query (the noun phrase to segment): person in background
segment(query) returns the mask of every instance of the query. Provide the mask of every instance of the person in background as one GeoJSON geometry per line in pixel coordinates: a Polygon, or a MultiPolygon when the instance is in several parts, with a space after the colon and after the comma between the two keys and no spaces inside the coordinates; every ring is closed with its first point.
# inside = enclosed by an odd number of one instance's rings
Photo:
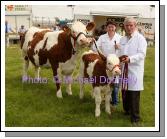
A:
{"type": "MultiPolygon", "coordinates": [[[[125,74],[127,77],[127,83],[126,88],[122,89],[123,108],[126,115],[130,115],[132,124],[134,126],[140,126],[140,92],[144,89],[143,87],[144,67],[144,63],[146,55],[147,44],[146,40],[143,35],[138,32],[136,27],[137,25],[137,23],[135,19],[131,17],[130,18],[126,18],[124,22],[124,26],[126,34],[126,36],[122,37],[120,41],[120,56],[126,56],[121,61],[125,64],[127,65],[127,70],[126,68],[127,74],[125,74]]],[[[125,73],[123,72],[122,72],[123,74],[125,73]]]]}
{"type": "Polygon", "coordinates": [[[21,26],[18,31],[18,33],[20,37],[20,42],[23,36],[26,31],[26,28],[25,30],[24,25],[21,25],[21,26]]]}
{"type": "Polygon", "coordinates": [[[144,36],[144,34],[142,30],[142,28],[138,28],[138,32],[142,35],[144,36]]]}
{"type": "Polygon", "coordinates": [[[106,25],[102,25],[99,31],[100,36],[101,35],[106,34],[106,25]]]}
{"type": "MultiPolygon", "coordinates": [[[[100,36],[97,42],[96,43],[98,48],[104,56],[108,56],[110,54],[116,54],[116,56],[118,52],[117,48],[118,50],[119,43],[122,36],[120,36],[120,35],[116,33],[116,26],[117,26],[115,22],[111,21],[107,21],[106,24],[106,33],[100,36]]],[[[119,76],[117,76],[116,75],[115,80],[113,84],[112,96],[111,99],[112,97],[111,103],[114,109],[115,109],[115,108],[118,103],[118,99],[119,83],[119,76]]],[[[92,50],[93,48],[93,51],[97,51],[95,46],[93,44],[92,50]]]]}
{"type": "Polygon", "coordinates": [[[52,30],[55,31],[59,31],[60,29],[58,24],[54,26],[53,26],[52,30]]]}
{"type": "Polygon", "coordinates": [[[8,47],[9,47],[9,33],[15,33],[9,24],[7,20],[5,20],[5,46],[8,47]]]}
{"type": "Polygon", "coordinates": [[[39,28],[42,26],[39,24],[36,26],[39,28]]]}

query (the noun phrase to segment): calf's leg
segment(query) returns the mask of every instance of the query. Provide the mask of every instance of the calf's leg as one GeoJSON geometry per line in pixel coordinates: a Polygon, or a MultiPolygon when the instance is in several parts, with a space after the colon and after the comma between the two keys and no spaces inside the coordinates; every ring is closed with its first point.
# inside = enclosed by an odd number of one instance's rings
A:
{"type": "Polygon", "coordinates": [[[95,107],[95,117],[99,117],[100,116],[100,112],[101,98],[101,91],[99,87],[94,87],[95,103],[96,107],[95,105],[96,109],[95,107]]]}
{"type": "Polygon", "coordinates": [[[111,114],[110,105],[111,96],[111,92],[109,88],[108,87],[105,91],[105,111],[109,114],[111,114]]]}
{"type": "Polygon", "coordinates": [[[83,61],[81,61],[80,68],[80,73],[78,79],[80,86],[80,94],[79,95],[80,99],[83,99],[84,95],[84,65],[83,61]]]}

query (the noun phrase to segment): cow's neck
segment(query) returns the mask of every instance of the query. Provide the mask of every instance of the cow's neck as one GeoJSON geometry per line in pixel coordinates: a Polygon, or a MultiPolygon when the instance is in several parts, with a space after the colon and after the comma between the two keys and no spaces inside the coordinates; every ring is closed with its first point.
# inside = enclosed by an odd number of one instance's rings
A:
{"type": "Polygon", "coordinates": [[[72,63],[70,64],[76,64],[77,58],[78,60],[79,53],[79,49],[80,45],[79,47],[78,45],[74,40],[71,36],[71,38],[72,50],[71,48],[72,54],[71,52],[72,55],[70,59],[68,60],[72,63]]]}

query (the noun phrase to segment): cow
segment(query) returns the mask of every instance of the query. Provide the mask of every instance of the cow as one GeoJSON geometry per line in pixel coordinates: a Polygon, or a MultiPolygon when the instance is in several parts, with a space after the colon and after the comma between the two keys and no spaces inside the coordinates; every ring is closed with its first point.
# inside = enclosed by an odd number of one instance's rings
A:
{"type": "Polygon", "coordinates": [[[103,92],[105,96],[105,110],[110,116],[111,112],[110,108],[111,90],[111,85],[113,80],[113,76],[122,74],[121,73],[121,71],[119,67],[120,60],[119,59],[115,54],[111,54],[106,57],[100,53],[98,54],[94,52],[91,50],[88,51],[83,53],[80,68],[80,79],[82,79],[82,81],[80,81],[80,99],[83,99],[84,93],[83,89],[85,81],[86,80],[91,81],[90,83],[92,84],[93,90],[93,95],[95,98],[95,102],[96,106],[95,111],[95,117],[99,117],[100,115],[100,105],[102,100],[101,96],[103,92]]]}
{"type": "MultiPolygon", "coordinates": [[[[72,25],[64,30],[62,30],[53,32],[53,31],[46,29],[41,29],[33,27],[32,27],[26,32],[23,40],[21,44],[22,46],[22,51],[24,60],[23,71],[23,76],[27,76],[27,72],[29,63],[30,60],[33,65],[34,65],[36,72],[36,77],[39,78],[39,68],[43,66],[51,66],[56,84],[57,89],[57,93],[56,94],[58,98],[62,98],[61,84],[60,84],[59,80],[62,75],[70,77],[74,71],[77,59],[77,56],[81,48],[88,47],[90,47],[92,42],[92,38],[87,36],[87,34],[95,28],[95,23],[93,22],[88,23],[87,26],[82,23],[83,22],[75,21],[72,25]]],[[[66,90],[68,94],[68,95],[72,95],[71,84],[70,82],[67,86],[66,90]]]]}

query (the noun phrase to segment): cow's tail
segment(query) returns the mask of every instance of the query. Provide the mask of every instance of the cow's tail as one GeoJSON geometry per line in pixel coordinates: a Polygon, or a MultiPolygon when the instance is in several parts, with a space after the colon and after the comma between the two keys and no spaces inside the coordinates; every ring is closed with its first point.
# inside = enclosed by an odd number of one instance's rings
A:
{"type": "Polygon", "coordinates": [[[20,47],[22,50],[23,46],[23,45],[25,41],[25,36],[27,32],[28,31],[26,31],[21,38],[20,43],[20,47]]]}

